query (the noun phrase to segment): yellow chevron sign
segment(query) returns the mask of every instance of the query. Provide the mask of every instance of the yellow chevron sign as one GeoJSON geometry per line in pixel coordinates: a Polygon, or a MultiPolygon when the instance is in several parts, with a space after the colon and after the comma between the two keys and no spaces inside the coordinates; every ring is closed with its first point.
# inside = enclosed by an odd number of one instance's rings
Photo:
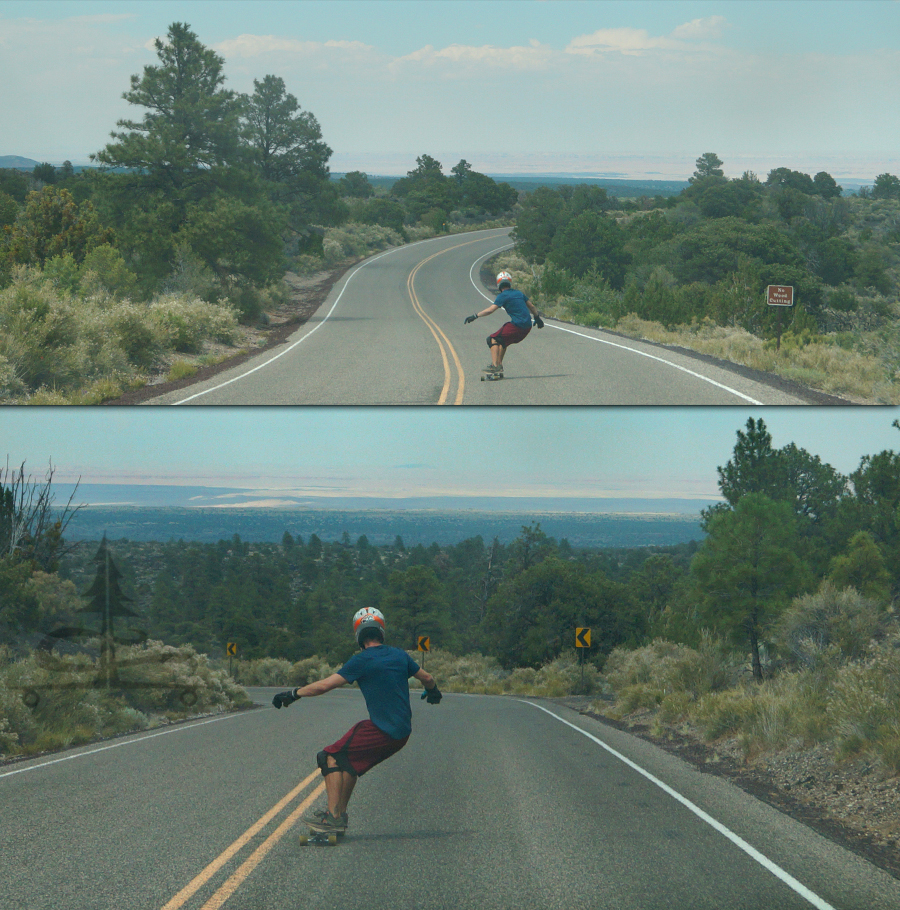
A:
{"type": "Polygon", "coordinates": [[[576,628],[576,648],[589,648],[591,645],[591,628],[576,628]]]}

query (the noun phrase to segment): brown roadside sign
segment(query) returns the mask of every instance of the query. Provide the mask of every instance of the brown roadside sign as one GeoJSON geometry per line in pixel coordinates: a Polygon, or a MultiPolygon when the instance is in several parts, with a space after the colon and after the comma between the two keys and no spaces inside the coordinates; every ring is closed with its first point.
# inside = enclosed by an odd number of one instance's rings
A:
{"type": "Polygon", "coordinates": [[[793,306],[793,296],[794,288],[791,286],[767,285],[767,302],[769,306],[793,306]]]}

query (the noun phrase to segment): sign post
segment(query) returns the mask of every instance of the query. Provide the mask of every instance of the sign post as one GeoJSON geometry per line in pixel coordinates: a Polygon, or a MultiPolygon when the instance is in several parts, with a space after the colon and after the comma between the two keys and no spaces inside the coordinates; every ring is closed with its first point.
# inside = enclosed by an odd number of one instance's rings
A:
{"type": "Polygon", "coordinates": [[[228,642],[226,648],[226,652],[229,657],[229,676],[233,677],[232,668],[232,662],[233,658],[237,653],[237,643],[233,642],[228,642]]]}
{"type": "Polygon", "coordinates": [[[422,667],[424,670],[425,664],[425,655],[430,649],[430,636],[417,636],[417,651],[422,652],[423,655],[422,660],[422,667]]]}
{"type": "Polygon", "coordinates": [[[576,648],[579,649],[579,654],[581,670],[581,684],[580,686],[582,694],[584,693],[584,649],[591,646],[591,628],[576,627],[576,648]]]}
{"type": "Polygon", "coordinates": [[[767,285],[767,305],[778,307],[777,341],[776,350],[780,350],[780,344],[782,325],[782,308],[793,306],[794,286],[767,285]]]}

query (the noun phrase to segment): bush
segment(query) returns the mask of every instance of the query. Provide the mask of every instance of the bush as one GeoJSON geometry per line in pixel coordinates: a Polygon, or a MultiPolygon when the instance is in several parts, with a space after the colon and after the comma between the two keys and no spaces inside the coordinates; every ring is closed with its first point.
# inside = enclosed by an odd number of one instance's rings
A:
{"type": "Polygon", "coordinates": [[[616,648],[610,654],[604,668],[604,676],[616,695],[622,712],[628,713],[630,704],[642,707],[654,707],[660,704],[666,696],[676,693],[684,693],[692,702],[709,692],[721,690],[731,683],[737,674],[740,662],[726,647],[724,642],[704,632],[697,649],[662,639],[656,639],[650,645],[631,650],[616,648]]]}
{"type": "Polygon", "coordinates": [[[237,314],[231,307],[208,303],[198,298],[172,294],[167,294],[156,299],[146,308],[150,325],[161,333],[166,349],[184,353],[200,351],[203,341],[210,340],[226,343],[233,341],[237,326],[237,314]]]}
{"type": "Polygon", "coordinates": [[[829,648],[836,648],[838,653],[846,659],[858,659],[865,654],[880,622],[880,610],[874,601],[864,597],[852,588],[840,590],[826,581],[817,592],[804,595],[796,599],[780,618],[774,634],[774,643],[779,652],[797,664],[807,667],[815,667],[824,660],[829,660],[829,648]]]}
{"type": "Polygon", "coordinates": [[[332,266],[345,259],[366,257],[375,252],[403,243],[403,239],[398,232],[387,227],[371,224],[348,223],[338,228],[327,228],[323,245],[323,257],[326,264],[332,266]]]}

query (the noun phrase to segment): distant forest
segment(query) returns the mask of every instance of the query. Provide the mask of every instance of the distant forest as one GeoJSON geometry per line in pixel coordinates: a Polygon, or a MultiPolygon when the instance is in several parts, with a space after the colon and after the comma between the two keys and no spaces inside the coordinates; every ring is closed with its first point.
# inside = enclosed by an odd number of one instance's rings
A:
{"type": "Polygon", "coordinates": [[[632,547],[675,544],[703,538],[700,515],[610,515],[572,512],[534,515],[510,512],[383,510],[352,511],[284,510],[241,508],[224,509],[123,507],[90,507],[80,510],[69,528],[70,539],[99,541],[104,534],[112,540],[155,541],[184,540],[211,544],[239,533],[242,539],[257,542],[280,542],[285,531],[296,537],[315,534],[323,540],[340,540],[346,534],[354,541],[364,534],[375,545],[390,544],[399,536],[409,545],[452,544],[468,538],[481,537],[508,545],[520,534],[522,525],[539,522],[545,533],[578,548],[632,547]]]}

